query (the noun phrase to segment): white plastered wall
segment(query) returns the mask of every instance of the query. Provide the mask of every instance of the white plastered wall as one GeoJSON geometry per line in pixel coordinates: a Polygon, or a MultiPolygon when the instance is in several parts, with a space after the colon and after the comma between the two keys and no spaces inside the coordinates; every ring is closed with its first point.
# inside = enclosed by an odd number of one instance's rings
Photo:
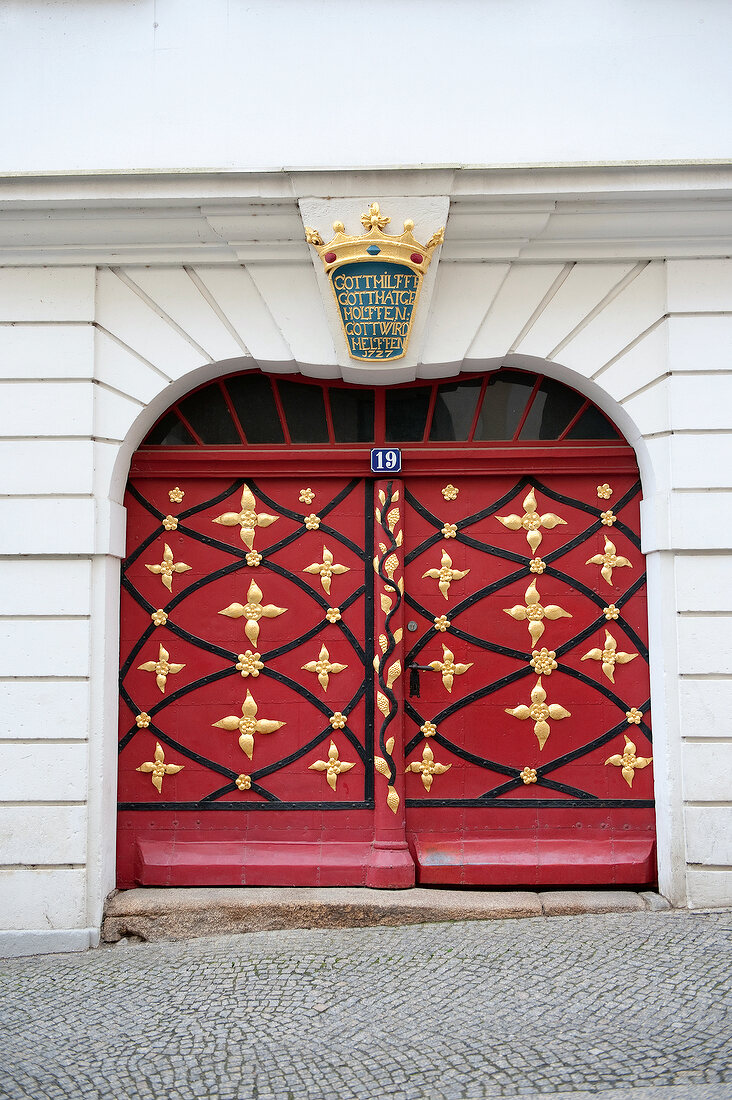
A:
{"type": "MultiPolygon", "coordinates": [[[[303,299],[312,303],[313,271],[302,261],[279,275],[251,266],[0,268],[0,452],[3,470],[0,523],[3,717],[0,733],[0,946],[7,952],[77,949],[96,942],[104,897],[114,885],[116,697],[119,561],[124,551],[124,514],[120,505],[131,454],[167,404],[208,377],[249,366],[292,372],[305,362],[308,373],[333,377],[336,360],[324,313],[310,311],[303,327],[303,299]]],[[[727,639],[732,603],[727,579],[732,559],[724,516],[732,488],[729,409],[732,386],[732,261],[561,263],[453,263],[441,260],[417,372],[423,376],[496,367],[500,361],[536,366],[586,393],[612,416],[637,451],[644,485],[643,540],[648,559],[660,888],[675,904],[714,905],[732,903],[732,801],[726,777],[732,772],[732,734],[726,717],[732,697],[732,660],[727,639]],[[453,324],[455,302],[461,303],[461,324],[453,324]]]]}

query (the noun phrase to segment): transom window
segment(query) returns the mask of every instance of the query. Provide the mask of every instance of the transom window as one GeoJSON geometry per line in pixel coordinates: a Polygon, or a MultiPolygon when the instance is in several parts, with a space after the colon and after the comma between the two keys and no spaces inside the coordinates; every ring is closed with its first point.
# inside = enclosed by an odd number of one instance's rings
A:
{"type": "Polygon", "coordinates": [[[503,442],[592,442],[624,445],[624,440],[603,413],[585,397],[555,380],[528,371],[502,369],[485,376],[461,375],[450,381],[370,388],[335,382],[266,375],[255,369],[206,384],[168,409],[145,438],[143,447],[212,447],[364,444],[455,443],[486,444],[503,442]]]}

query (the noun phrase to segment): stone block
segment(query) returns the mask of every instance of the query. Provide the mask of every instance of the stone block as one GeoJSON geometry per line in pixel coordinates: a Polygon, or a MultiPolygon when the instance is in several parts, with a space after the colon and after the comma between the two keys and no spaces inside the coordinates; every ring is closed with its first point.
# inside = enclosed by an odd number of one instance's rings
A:
{"type": "MultiPolygon", "coordinates": [[[[682,787],[684,800],[704,802],[723,801],[732,799],[732,741],[726,742],[719,741],[709,743],[696,741],[682,745],[682,787]]],[[[731,732],[727,722],[727,735],[731,732]]]]}
{"type": "Polygon", "coordinates": [[[707,739],[717,737],[729,738],[731,734],[729,716],[732,712],[732,679],[696,679],[685,676],[679,683],[680,725],[682,737],[686,739],[699,738],[707,739]]]}
{"type": "Polygon", "coordinates": [[[0,324],[0,377],[8,379],[49,379],[58,378],[91,379],[93,370],[93,329],[90,323],[73,325],[0,324]]]}
{"type": "Polygon", "coordinates": [[[729,305],[732,298],[732,262],[728,259],[699,259],[695,260],[672,260],[667,262],[667,308],[670,313],[683,312],[694,312],[729,311],[729,305]]]}
{"type": "Polygon", "coordinates": [[[545,916],[561,916],[587,914],[623,913],[644,910],[646,906],[641,896],[637,893],[625,890],[551,890],[540,891],[538,896],[545,916]]]}
{"type": "Polygon", "coordinates": [[[76,739],[88,736],[89,712],[89,684],[87,680],[71,681],[58,681],[19,680],[2,683],[3,711],[3,721],[0,727],[0,740],[11,739],[76,739]]]}
{"type": "Polygon", "coordinates": [[[95,506],[91,496],[84,498],[23,498],[19,497],[0,499],[0,554],[7,555],[30,554],[49,554],[58,555],[95,553],[95,506]]]}
{"type": "MultiPolygon", "coordinates": [[[[87,821],[86,808],[82,806],[30,805],[0,805],[0,846],[5,864],[33,865],[84,864],[86,860],[87,838],[87,821]]],[[[49,775],[44,771],[37,776],[39,801],[49,797],[49,775]]]]}
{"type": "Polygon", "coordinates": [[[679,652],[679,670],[681,674],[732,674],[732,649],[728,641],[732,620],[729,616],[700,615],[687,618],[681,617],[678,624],[679,652]]]}
{"type": "MultiPolygon", "coordinates": [[[[77,495],[91,493],[93,489],[93,445],[91,440],[2,440],[0,444],[0,467],[3,471],[3,493],[8,496],[71,494],[77,495]]],[[[35,508],[42,509],[46,505],[40,501],[35,508]]],[[[39,526],[42,513],[37,511],[39,526]]]]}
{"type": "Polygon", "coordinates": [[[3,615],[88,615],[90,610],[91,563],[87,560],[75,559],[61,560],[5,560],[0,571],[0,607],[3,615]]]}
{"type": "Polygon", "coordinates": [[[57,321],[94,321],[94,308],[95,267],[0,267],[0,322],[57,321]]]}
{"type": "Polygon", "coordinates": [[[85,619],[54,619],[50,620],[6,620],[0,641],[0,665],[5,676],[23,677],[54,676],[86,677],[89,671],[89,621],[85,619]]]}
{"type": "Polygon", "coordinates": [[[685,807],[687,862],[694,864],[710,865],[717,868],[724,867],[732,867],[732,806],[728,804],[715,806],[706,805],[685,807]]]}
{"type": "Polygon", "coordinates": [[[86,873],[84,869],[55,868],[1,868],[0,873],[0,930],[31,928],[62,929],[82,927],[86,922],[85,903],[86,873]]]}
{"type": "Polygon", "coordinates": [[[15,744],[0,741],[0,802],[34,802],[48,795],[49,785],[52,785],[54,799],[59,802],[84,801],[87,795],[87,744],[15,744]]]}

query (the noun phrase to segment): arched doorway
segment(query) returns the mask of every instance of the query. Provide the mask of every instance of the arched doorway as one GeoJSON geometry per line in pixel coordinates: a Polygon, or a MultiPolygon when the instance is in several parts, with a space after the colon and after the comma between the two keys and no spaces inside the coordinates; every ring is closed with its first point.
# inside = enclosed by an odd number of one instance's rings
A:
{"type": "Polygon", "coordinates": [[[154,426],[133,459],[127,493],[128,543],[122,586],[118,885],[406,885],[420,883],[520,885],[648,883],[655,879],[645,578],[639,536],[640,485],[634,453],[599,409],[566,385],[527,371],[501,369],[491,374],[378,389],[247,372],[205,385],[176,404],[154,426]],[[401,473],[370,474],[370,448],[400,449],[401,473]]]}

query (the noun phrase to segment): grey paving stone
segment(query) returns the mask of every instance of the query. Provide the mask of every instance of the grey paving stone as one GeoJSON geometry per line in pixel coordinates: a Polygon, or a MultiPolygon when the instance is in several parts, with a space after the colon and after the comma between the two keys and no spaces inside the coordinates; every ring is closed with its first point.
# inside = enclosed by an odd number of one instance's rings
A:
{"type": "Polygon", "coordinates": [[[438,923],[397,927],[298,929],[201,938],[185,942],[134,943],[80,954],[5,960],[0,971],[0,1097],[4,1100],[198,1100],[496,1100],[500,1097],[542,1096],[579,1100],[717,1100],[732,1095],[730,1043],[732,913],[649,912],[635,912],[531,919],[438,923]]]}

